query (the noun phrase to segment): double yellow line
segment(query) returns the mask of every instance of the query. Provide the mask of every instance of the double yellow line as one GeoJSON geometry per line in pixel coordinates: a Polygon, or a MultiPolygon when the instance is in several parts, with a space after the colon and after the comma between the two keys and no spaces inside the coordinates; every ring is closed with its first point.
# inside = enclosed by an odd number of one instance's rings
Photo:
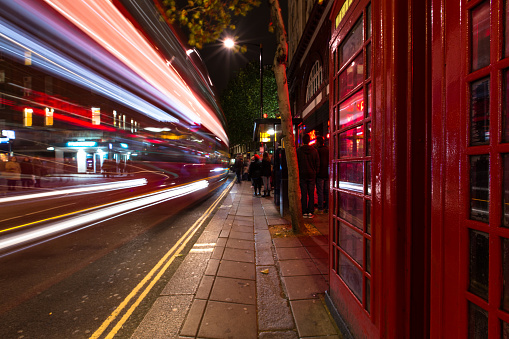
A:
{"type": "Polygon", "coordinates": [[[131,305],[121,318],[104,338],[113,338],[122,327],[135,310],[162,276],[174,260],[181,252],[204,222],[228,192],[236,181],[234,179],[216,200],[206,211],[186,232],[177,242],[160,260],[144,278],[131,292],[113,312],[92,335],[90,339],[100,338],[103,333],[108,329],[126,307],[131,305]],[[135,301],[131,304],[131,300],[135,298],[138,294],[139,295],[135,301]]]}

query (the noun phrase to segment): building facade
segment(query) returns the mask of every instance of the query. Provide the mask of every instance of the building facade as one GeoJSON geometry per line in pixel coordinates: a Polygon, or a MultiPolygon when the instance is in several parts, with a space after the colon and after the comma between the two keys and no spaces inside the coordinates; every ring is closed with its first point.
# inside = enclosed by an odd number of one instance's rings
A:
{"type": "Polygon", "coordinates": [[[299,126],[299,136],[305,133],[311,133],[312,138],[319,135],[327,137],[329,133],[328,123],[329,89],[328,74],[329,70],[328,53],[328,45],[330,38],[330,29],[329,14],[332,7],[333,1],[316,2],[312,1],[296,1],[289,4],[289,55],[290,65],[288,71],[290,103],[293,117],[302,118],[304,123],[299,126]]]}

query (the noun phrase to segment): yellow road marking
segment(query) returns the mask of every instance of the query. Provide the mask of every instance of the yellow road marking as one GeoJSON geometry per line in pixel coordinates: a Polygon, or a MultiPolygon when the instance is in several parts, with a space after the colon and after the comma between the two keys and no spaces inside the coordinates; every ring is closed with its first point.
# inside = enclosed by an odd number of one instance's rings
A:
{"type": "Polygon", "coordinates": [[[225,190],[198,220],[193,224],[179,240],[161,259],[145,277],[122,302],[94,333],[92,335],[89,339],[95,339],[100,337],[103,333],[112,323],[122,311],[152,277],[162,265],[162,269],[161,269],[119,321],[107,335],[106,338],[113,338],[127,320],[128,319],[165,272],[173,261],[185,247],[205,220],[216,207],[226,194],[229,192],[235,181],[233,180],[225,190]],[[178,247],[178,250],[174,250],[178,247]]]}

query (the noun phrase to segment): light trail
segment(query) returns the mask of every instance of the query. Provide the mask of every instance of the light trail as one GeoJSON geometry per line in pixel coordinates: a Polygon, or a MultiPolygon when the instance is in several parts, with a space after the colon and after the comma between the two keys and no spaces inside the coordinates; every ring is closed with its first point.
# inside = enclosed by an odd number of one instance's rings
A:
{"type": "Polygon", "coordinates": [[[216,115],[186,84],[174,68],[149,42],[117,9],[110,1],[49,0],[45,2],[77,26],[74,26],[36,0],[20,0],[3,2],[0,11],[5,17],[1,22],[0,32],[5,40],[0,46],[5,52],[19,60],[24,60],[24,52],[28,50],[33,52],[33,64],[55,75],[62,77],[82,86],[101,93],[141,113],[160,121],[176,122],[183,125],[197,123],[202,125],[223,140],[228,140],[223,127],[216,115]],[[44,34],[40,34],[55,46],[64,46],[59,52],[29,32],[38,29],[44,34]],[[140,98],[139,93],[152,99],[163,107],[162,109],[140,98]],[[108,78],[123,83],[120,87],[100,74],[106,74],[108,78]],[[15,17],[16,27],[8,22],[15,17]],[[87,56],[93,55],[94,63],[87,56]]]}
{"type": "Polygon", "coordinates": [[[0,203],[4,203],[9,202],[42,198],[54,197],[55,196],[72,194],[81,193],[95,193],[105,191],[117,190],[122,189],[142,186],[147,184],[147,179],[135,179],[133,180],[128,180],[120,181],[104,184],[87,185],[86,187],[73,188],[56,190],[45,192],[35,193],[9,197],[0,198],[0,203]]]}
{"type": "Polygon", "coordinates": [[[159,192],[148,194],[140,197],[127,200],[112,206],[107,206],[95,211],[87,212],[75,217],[72,217],[66,220],[54,222],[13,233],[0,238],[0,251],[4,251],[53,236],[61,233],[66,232],[84,225],[87,227],[130,213],[167,201],[193,193],[208,187],[208,181],[202,180],[197,182],[169,189],[159,192]]]}

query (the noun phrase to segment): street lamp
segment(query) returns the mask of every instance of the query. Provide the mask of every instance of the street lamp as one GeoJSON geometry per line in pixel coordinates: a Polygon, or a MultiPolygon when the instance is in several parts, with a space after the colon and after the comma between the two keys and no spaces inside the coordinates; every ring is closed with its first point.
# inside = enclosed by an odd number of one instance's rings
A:
{"type": "MultiPolygon", "coordinates": [[[[263,45],[261,44],[245,43],[245,45],[259,46],[260,53],[259,54],[259,68],[260,76],[259,74],[260,80],[260,118],[264,118],[263,109],[263,76],[262,59],[262,55],[263,45]]],[[[235,45],[236,44],[234,40],[230,38],[226,38],[223,42],[225,47],[229,49],[234,49],[235,45]]]]}

